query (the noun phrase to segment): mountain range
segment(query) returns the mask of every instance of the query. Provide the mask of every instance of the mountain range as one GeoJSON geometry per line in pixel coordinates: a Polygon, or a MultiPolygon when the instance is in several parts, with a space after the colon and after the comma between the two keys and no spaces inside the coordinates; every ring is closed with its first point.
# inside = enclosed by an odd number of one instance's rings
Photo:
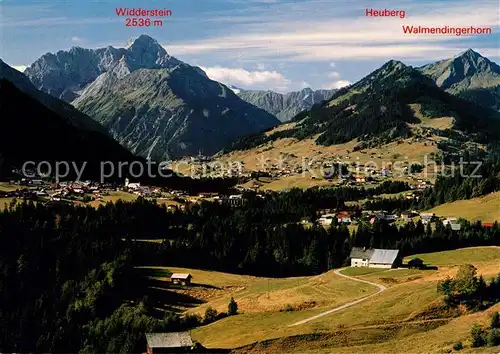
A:
{"type": "Polygon", "coordinates": [[[310,88],[305,88],[299,91],[291,92],[283,94],[277,92],[271,91],[246,90],[234,87],[230,87],[240,98],[258,107],[263,109],[277,117],[282,122],[286,122],[290,120],[299,113],[310,108],[315,104],[331,98],[336,89],[325,89],[313,90],[310,88]]]}
{"type": "MultiPolygon", "coordinates": [[[[452,121],[449,129],[454,133],[441,129],[433,128],[428,130],[428,134],[460,135],[462,139],[485,143],[500,139],[500,113],[488,107],[482,106],[464,99],[462,95],[468,89],[460,90],[454,94],[444,91],[457,86],[443,84],[451,80],[437,80],[445,75],[451,76],[447,70],[443,70],[443,63],[430,67],[417,69],[398,61],[392,60],[352,85],[338,90],[330,100],[318,104],[294,117],[292,126],[287,129],[281,129],[273,133],[256,135],[241,140],[232,147],[236,149],[247,149],[282,138],[294,138],[300,140],[316,137],[316,143],[325,146],[344,143],[355,140],[359,141],[359,147],[376,146],[415,135],[414,126],[433,126],[432,119],[445,118],[452,121]],[[437,73],[439,68],[444,74],[432,76],[430,68],[434,68],[433,72],[437,73]]],[[[454,82],[478,82],[478,78],[483,77],[483,84],[495,80],[485,80],[490,75],[485,70],[495,69],[494,65],[485,65],[473,71],[465,71],[461,77],[455,77],[454,82]]],[[[450,62],[459,61],[467,68],[480,62],[492,63],[477,55],[471,56],[471,50],[456,57],[450,62]]]]}
{"type": "MultiPolygon", "coordinates": [[[[98,78],[101,74],[109,73],[120,79],[138,69],[168,69],[180,66],[189,66],[168,54],[165,49],[149,36],[142,35],[128,41],[126,48],[115,48],[111,46],[97,49],[89,49],[78,47],[73,47],[68,51],[61,50],[56,53],[47,53],[38,59],[27,68],[24,73],[38,89],[70,102],[79,96],[81,90],[98,78]]],[[[199,67],[194,69],[202,75],[206,75],[199,67]]]]}
{"type": "Polygon", "coordinates": [[[500,67],[471,49],[452,58],[413,69],[398,61],[391,61],[351,86],[337,90],[313,90],[309,88],[285,94],[268,91],[255,91],[229,87],[212,80],[199,68],[185,63],[169,55],[157,41],[145,34],[133,39],[124,49],[111,47],[96,49],[73,48],[53,54],[47,53],[26,69],[25,73],[38,91],[39,101],[50,107],[51,94],[72,103],[64,108],[75,122],[82,121],[98,130],[103,128],[123,146],[135,154],[158,160],[177,158],[201,153],[211,155],[233,144],[238,140],[248,142],[258,136],[254,142],[271,139],[270,135],[261,133],[289,120],[294,121],[294,128],[280,131],[279,136],[292,136],[300,139],[319,134],[317,142],[321,144],[337,144],[356,139],[374,144],[411,135],[410,124],[418,124],[419,115],[428,118],[453,117],[453,128],[470,134],[472,138],[495,136],[498,113],[487,108],[499,109],[500,85],[500,67]],[[88,123],[88,115],[96,122],[88,123]],[[420,112],[413,112],[416,106],[420,112]]]}
{"type": "Polygon", "coordinates": [[[169,55],[157,41],[145,34],[130,41],[126,48],[113,48],[89,49],[77,48],[44,55],[24,71],[38,88],[71,102],[78,109],[103,125],[115,139],[135,154],[156,160],[163,160],[202,153],[206,155],[214,154],[240,137],[276,126],[279,122],[274,116],[244,101],[225,86],[209,79],[201,69],[187,64],[169,55]]]}

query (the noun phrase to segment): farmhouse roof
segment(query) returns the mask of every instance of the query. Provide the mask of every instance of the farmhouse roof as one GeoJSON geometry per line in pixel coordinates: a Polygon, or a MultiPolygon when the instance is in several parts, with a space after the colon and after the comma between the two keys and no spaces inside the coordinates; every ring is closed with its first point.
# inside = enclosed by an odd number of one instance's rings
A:
{"type": "Polygon", "coordinates": [[[369,259],[369,263],[386,264],[393,264],[399,254],[399,250],[383,249],[370,249],[357,247],[353,247],[351,251],[350,258],[354,258],[369,259]]]}
{"type": "Polygon", "coordinates": [[[350,258],[354,258],[369,259],[372,255],[374,250],[373,249],[369,249],[358,247],[353,247],[350,254],[350,258]]]}
{"type": "Polygon", "coordinates": [[[187,279],[193,276],[190,275],[192,274],[186,273],[173,273],[170,278],[173,279],[187,279]]]}
{"type": "Polygon", "coordinates": [[[383,264],[393,264],[397,257],[399,252],[399,250],[381,249],[376,249],[372,250],[374,251],[369,261],[370,263],[383,264]]]}
{"type": "Polygon", "coordinates": [[[146,333],[146,337],[147,343],[150,348],[172,348],[191,347],[193,344],[192,338],[188,332],[172,332],[168,333],[146,333]]]}

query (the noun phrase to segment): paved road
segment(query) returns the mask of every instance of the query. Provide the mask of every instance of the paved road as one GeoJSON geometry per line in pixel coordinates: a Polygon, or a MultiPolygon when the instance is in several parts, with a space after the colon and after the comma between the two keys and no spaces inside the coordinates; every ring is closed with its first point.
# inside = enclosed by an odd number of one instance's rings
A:
{"type": "Polygon", "coordinates": [[[335,274],[342,277],[352,280],[372,285],[378,288],[377,292],[368,296],[345,304],[340,306],[333,309],[328,310],[319,314],[297,322],[290,325],[288,327],[300,325],[330,314],[339,311],[357,304],[362,302],[386,290],[386,287],[380,284],[375,283],[368,281],[344,275],[339,272],[346,268],[342,268],[344,269],[339,269],[334,271],[335,274]]]}

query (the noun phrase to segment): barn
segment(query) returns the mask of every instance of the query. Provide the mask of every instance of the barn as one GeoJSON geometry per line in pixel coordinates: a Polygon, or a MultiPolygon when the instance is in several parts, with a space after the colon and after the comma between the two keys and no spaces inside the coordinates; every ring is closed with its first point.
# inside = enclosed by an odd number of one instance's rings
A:
{"type": "Polygon", "coordinates": [[[170,277],[171,281],[173,284],[190,285],[191,283],[192,275],[188,273],[173,273],[170,277]]]}

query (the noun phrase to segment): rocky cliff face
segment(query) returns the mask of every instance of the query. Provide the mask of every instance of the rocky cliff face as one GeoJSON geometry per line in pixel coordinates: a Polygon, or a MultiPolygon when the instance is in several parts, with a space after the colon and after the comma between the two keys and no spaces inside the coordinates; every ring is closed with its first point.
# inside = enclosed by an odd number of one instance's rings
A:
{"type": "Polygon", "coordinates": [[[73,102],[76,107],[94,118],[106,127],[117,140],[136,154],[158,160],[163,160],[202,153],[206,155],[214,154],[240,137],[267,129],[278,124],[278,120],[268,113],[242,100],[227,87],[202,75],[194,68],[187,66],[179,66],[173,69],[141,69],[123,77],[109,72],[101,75],[83,91],[81,96],[73,102]]]}
{"type": "Polygon", "coordinates": [[[123,48],[110,47],[98,49],[73,48],[69,51],[60,51],[55,54],[46,54],[26,69],[25,73],[37,87],[51,94],[71,102],[77,108],[103,125],[116,140],[136,154],[158,160],[168,159],[201,153],[213,154],[242,136],[255,133],[277,125],[279,121],[270,114],[244,101],[223,85],[209,79],[201,69],[187,64],[169,55],[157,41],[145,35],[141,35],[123,48]]]}
{"type": "Polygon", "coordinates": [[[271,91],[254,91],[237,89],[237,95],[244,100],[258,107],[263,109],[277,117],[282,122],[288,121],[299,113],[312,107],[314,103],[319,103],[332,97],[332,96],[336,90],[316,90],[314,91],[310,88],[302,89],[304,90],[283,94],[271,91]]]}
{"type": "Polygon", "coordinates": [[[426,65],[418,69],[424,74],[433,79],[437,85],[452,94],[458,95],[464,98],[479,104],[485,106],[500,110],[500,66],[480,54],[470,49],[454,57],[426,65]]]}
{"type": "MultiPolygon", "coordinates": [[[[45,54],[31,65],[24,72],[36,87],[54,96],[70,102],[79,96],[81,90],[91,83],[99,76],[104,73],[113,73],[116,77],[121,78],[138,69],[152,69],[173,68],[177,66],[189,66],[181,61],[169,55],[163,47],[154,39],[144,34],[132,40],[125,48],[116,48],[109,46],[105,48],[89,49],[74,47],[67,51],[59,51],[55,54],[51,53],[45,54]]],[[[199,73],[205,75],[201,69],[196,68],[199,73]]]]}

